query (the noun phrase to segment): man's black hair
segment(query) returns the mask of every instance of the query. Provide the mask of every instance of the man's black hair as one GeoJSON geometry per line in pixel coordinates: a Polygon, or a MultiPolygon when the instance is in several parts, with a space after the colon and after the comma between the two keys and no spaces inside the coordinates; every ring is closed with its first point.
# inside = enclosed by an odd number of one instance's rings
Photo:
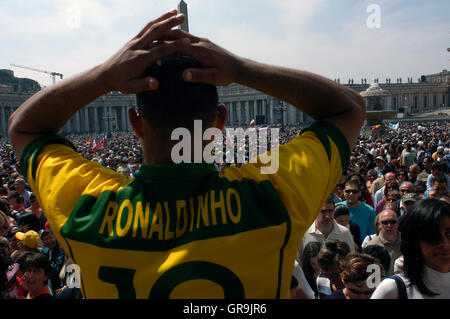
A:
{"type": "Polygon", "coordinates": [[[46,275],[50,277],[52,269],[49,260],[47,256],[41,253],[34,253],[26,256],[24,260],[23,266],[23,270],[25,271],[29,269],[43,269],[46,275]]]}
{"type": "Polygon", "coordinates": [[[146,77],[151,76],[158,81],[159,85],[158,89],[153,91],[145,91],[136,95],[137,105],[143,112],[145,117],[152,128],[159,129],[169,129],[170,133],[174,128],[183,127],[192,130],[194,123],[194,119],[199,119],[203,120],[203,127],[211,124],[217,114],[218,98],[217,88],[212,85],[204,83],[190,83],[183,80],[182,74],[185,69],[194,68],[204,68],[199,62],[189,57],[182,56],[178,54],[174,54],[165,58],[150,65],[141,76],[146,77]]]}

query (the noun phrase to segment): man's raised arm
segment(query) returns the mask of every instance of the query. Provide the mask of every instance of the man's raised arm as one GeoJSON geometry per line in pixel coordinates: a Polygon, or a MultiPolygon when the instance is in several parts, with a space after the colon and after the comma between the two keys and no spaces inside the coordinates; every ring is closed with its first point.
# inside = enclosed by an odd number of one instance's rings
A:
{"type": "Polygon", "coordinates": [[[286,101],[316,120],[325,120],[333,124],[340,129],[347,139],[350,147],[355,143],[363,123],[365,115],[365,105],[361,96],[355,91],[319,75],[303,71],[267,65],[237,56],[216,45],[208,40],[185,34],[190,38],[192,43],[182,49],[181,53],[191,56],[201,62],[207,69],[194,69],[186,70],[183,75],[186,81],[210,83],[216,85],[227,85],[234,82],[250,87],[286,101]]]}
{"type": "Polygon", "coordinates": [[[143,72],[147,66],[156,61],[177,51],[190,41],[177,35],[180,31],[171,29],[182,23],[185,19],[184,15],[177,15],[177,11],[173,10],[152,21],[120,50],[106,62],[87,71],[70,78],[61,81],[35,94],[21,105],[11,116],[8,123],[9,137],[13,145],[16,155],[20,159],[24,149],[31,141],[42,135],[58,133],[68,120],[80,109],[103,94],[113,91],[120,91],[128,94],[157,89],[158,83],[154,78],[140,78],[143,72]]]}

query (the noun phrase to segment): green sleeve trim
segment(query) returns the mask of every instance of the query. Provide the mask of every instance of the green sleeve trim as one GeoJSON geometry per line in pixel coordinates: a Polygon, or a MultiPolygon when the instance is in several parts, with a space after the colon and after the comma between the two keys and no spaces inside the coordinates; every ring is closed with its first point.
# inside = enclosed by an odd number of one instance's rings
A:
{"type": "Polygon", "coordinates": [[[60,144],[68,146],[74,150],[77,151],[76,147],[69,140],[64,137],[60,135],[42,135],[37,138],[28,144],[25,148],[22,154],[20,161],[20,169],[26,180],[27,179],[28,173],[29,165],[31,165],[32,173],[32,178],[35,179],[36,171],[37,170],[36,163],[37,158],[40,151],[46,146],[50,144],[60,144]]]}
{"type": "Polygon", "coordinates": [[[301,134],[308,131],[311,131],[315,133],[323,145],[327,153],[329,161],[331,160],[331,148],[328,137],[332,139],[338,148],[341,160],[342,168],[343,172],[345,172],[349,164],[350,151],[350,147],[346,138],[340,130],[336,126],[329,122],[325,121],[317,121],[307,128],[301,131],[301,134]]]}

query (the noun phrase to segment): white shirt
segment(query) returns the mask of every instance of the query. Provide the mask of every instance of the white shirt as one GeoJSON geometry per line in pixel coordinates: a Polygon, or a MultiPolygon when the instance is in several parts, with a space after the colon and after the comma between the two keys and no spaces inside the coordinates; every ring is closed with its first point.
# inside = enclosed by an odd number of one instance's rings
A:
{"type": "MultiPolygon", "coordinates": [[[[411,286],[409,279],[406,278],[404,273],[398,274],[405,283],[408,299],[450,299],[450,272],[444,273],[439,272],[425,265],[424,269],[423,280],[426,287],[433,292],[440,295],[434,296],[427,296],[422,294],[415,285],[411,286]]],[[[392,279],[387,278],[381,282],[372,295],[371,299],[398,299],[398,292],[396,282],[392,279]]]]}
{"type": "Polygon", "coordinates": [[[304,249],[308,243],[314,241],[319,242],[323,244],[327,241],[334,240],[338,240],[346,242],[350,248],[350,252],[353,252],[355,249],[352,235],[349,230],[345,227],[339,224],[334,220],[332,220],[333,225],[333,229],[326,239],[320,230],[316,228],[315,220],[313,223],[305,233],[302,240],[297,256],[297,261],[301,262],[301,257],[303,253],[304,249]]]}
{"type": "Polygon", "coordinates": [[[315,294],[308,282],[301,267],[299,263],[295,260],[294,263],[294,268],[293,275],[297,280],[299,284],[302,288],[304,292],[308,299],[315,299],[315,294]]]}

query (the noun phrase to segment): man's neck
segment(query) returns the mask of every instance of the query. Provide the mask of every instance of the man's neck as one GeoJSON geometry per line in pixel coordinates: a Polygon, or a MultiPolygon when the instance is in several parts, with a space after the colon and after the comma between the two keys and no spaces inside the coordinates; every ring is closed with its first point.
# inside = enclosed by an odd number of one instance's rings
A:
{"type": "Polygon", "coordinates": [[[316,220],[316,228],[323,234],[326,239],[333,230],[334,226],[332,222],[327,226],[320,225],[316,220]]]}
{"type": "Polygon", "coordinates": [[[355,202],[356,203],[350,204],[347,200],[347,206],[351,208],[355,208],[359,206],[360,205],[360,201],[359,200],[355,202]]]}

